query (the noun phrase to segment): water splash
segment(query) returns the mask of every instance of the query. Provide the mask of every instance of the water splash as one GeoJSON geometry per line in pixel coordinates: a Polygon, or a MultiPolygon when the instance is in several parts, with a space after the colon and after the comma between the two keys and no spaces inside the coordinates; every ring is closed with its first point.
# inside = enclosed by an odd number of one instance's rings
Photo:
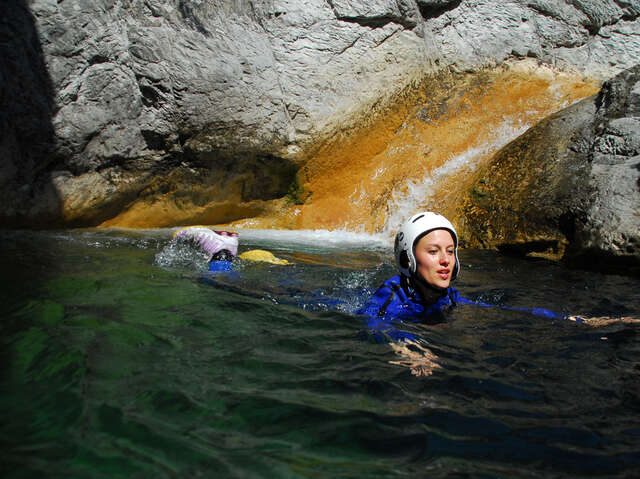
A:
{"type": "Polygon", "coordinates": [[[209,254],[201,248],[198,248],[189,243],[172,239],[159,253],[155,255],[155,265],[166,268],[183,268],[198,271],[206,271],[208,268],[209,254]]]}
{"type": "MultiPolygon", "coordinates": [[[[351,251],[388,251],[391,245],[389,238],[381,234],[356,233],[345,230],[272,230],[263,229],[249,230],[232,229],[239,233],[241,251],[256,248],[291,252],[320,253],[337,251],[341,253],[351,251]]],[[[155,257],[154,263],[158,266],[166,268],[183,268],[198,271],[206,271],[209,255],[204,250],[189,243],[171,239],[155,257]]]]}
{"type": "Polygon", "coordinates": [[[332,294],[341,300],[336,306],[336,310],[349,314],[353,314],[365,304],[373,290],[370,285],[375,284],[373,280],[377,276],[382,265],[378,265],[376,269],[370,270],[353,271],[336,279],[336,286],[332,294]]]}

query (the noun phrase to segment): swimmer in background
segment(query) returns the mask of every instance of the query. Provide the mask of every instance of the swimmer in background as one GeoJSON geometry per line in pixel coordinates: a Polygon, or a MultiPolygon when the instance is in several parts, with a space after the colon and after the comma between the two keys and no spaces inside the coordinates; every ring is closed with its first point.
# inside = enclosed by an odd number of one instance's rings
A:
{"type": "Polygon", "coordinates": [[[175,240],[188,242],[202,249],[209,255],[208,262],[208,270],[211,272],[229,272],[233,271],[233,260],[237,257],[244,260],[258,262],[265,262],[273,264],[284,265],[291,264],[283,259],[276,258],[273,254],[268,251],[262,250],[252,250],[246,251],[238,255],[238,251],[239,237],[238,233],[222,230],[213,230],[207,227],[195,226],[183,228],[175,232],[173,236],[175,240]]]}
{"type": "Polygon", "coordinates": [[[284,259],[278,258],[269,251],[258,249],[249,250],[238,254],[238,246],[239,238],[238,233],[226,231],[212,230],[208,227],[196,226],[191,226],[176,231],[173,236],[175,241],[185,243],[201,251],[205,252],[208,256],[208,272],[202,274],[201,281],[210,285],[247,296],[263,299],[267,299],[278,304],[285,304],[297,307],[301,309],[322,311],[333,310],[339,310],[344,301],[329,295],[320,288],[306,289],[304,284],[296,284],[295,275],[288,275],[284,281],[274,282],[266,278],[263,283],[253,288],[247,286],[244,281],[238,281],[240,277],[237,258],[244,262],[255,263],[266,263],[272,265],[284,266],[294,264],[284,259]]]}
{"type": "Polygon", "coordinates": [[[405,359],[393,363],[408,366],[414,375],[429,375],[437,365],[435,355],[418,343],[412,334],[397,329],[396,325],[405,321],[435,323],[441,318],[442,313],[458,304],[468,304],[486,307],[499,307],[503,309],[528,312],[534,315],[552,319],[565,319],[597,325],[601,325],[613,321],[637,322],[637,318],[584,318],[561,315],[544,308],[515,308],[478,302],[463,297],[451,285],[461,271],[458,256],[458,238],[455,228],[444,216],[431,212],[422,212],[411,217],[399,230],[395,239],[394,252],[399,274],[387,279],[364,306],[356,313],[366,317],[368,331],[378,340],[392,339],[396,341],[389,344],[405,359]]]}

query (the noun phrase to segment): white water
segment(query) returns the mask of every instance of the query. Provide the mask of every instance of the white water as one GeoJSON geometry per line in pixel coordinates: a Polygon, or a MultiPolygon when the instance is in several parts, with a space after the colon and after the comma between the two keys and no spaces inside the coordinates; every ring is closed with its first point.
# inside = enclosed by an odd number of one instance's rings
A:
{"type": "MultiPolygon", "coordinates": [[[[228,229],[239,234],[240,248],[259,244],[263,247],[274,248],[283,251],[294,251],[321,252],[335,249],[344,250],[386,251],[392,246],[392,242],[388,235],[380,233],[376,234],[358,233],[344,229],[330,231],[325,229],[313,230],[244,229],[229,227],[228,229]]],[[[116,242],[140,242],[139,236],[144,235],[146,243],[150,243],[157,247],[157,241],[169,241],[180,227],[173,228],[141,229],[114,228],[98,230],[88,230],[79,236],[68,234],[62,236],[79,240],[89,245],[105,245],[116,242]]],[[[213,227],[211,229],[223,229],[213,227]]]]}
{"type": "Polygon", "coordinates": [[[379,250],[388,250],[392,243],[388,236],[380,233],[376,234],[358,233],[344,229],[338,230],[277,230],[258,229],[254,230],[238,230],[241,245],[245,242],[265,244],[283,250],[296,250],[303,249],[308,252],[335,249],[355,249],[372,251],[379,250]]]}

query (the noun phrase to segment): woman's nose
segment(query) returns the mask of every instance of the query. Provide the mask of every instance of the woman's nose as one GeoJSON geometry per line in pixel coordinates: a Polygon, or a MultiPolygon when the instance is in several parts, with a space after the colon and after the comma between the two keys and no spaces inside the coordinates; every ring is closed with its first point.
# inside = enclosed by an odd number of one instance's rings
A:
{"type": "Polygon", "coordinates": [[[449,258],[447,254],[445,253],[441,253],[440,256],[440,264],[448,264],[449,262],[449,258]]]}

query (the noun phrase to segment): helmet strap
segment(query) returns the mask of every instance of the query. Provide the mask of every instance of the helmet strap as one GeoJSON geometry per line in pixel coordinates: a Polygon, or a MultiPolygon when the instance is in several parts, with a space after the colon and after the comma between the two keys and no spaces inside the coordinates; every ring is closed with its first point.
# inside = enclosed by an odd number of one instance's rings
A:
{"type": "Polygon", "coordinates": [[[430,304],[433,303],[442,297],[446,295],[447,289],[445,288],[437,288],[431,285],[424,280],[420,275],[416,273],[412,273],[411,277],[409,278],[411,286],[418,292],[420,296],[425,302],[430,304]]]}

